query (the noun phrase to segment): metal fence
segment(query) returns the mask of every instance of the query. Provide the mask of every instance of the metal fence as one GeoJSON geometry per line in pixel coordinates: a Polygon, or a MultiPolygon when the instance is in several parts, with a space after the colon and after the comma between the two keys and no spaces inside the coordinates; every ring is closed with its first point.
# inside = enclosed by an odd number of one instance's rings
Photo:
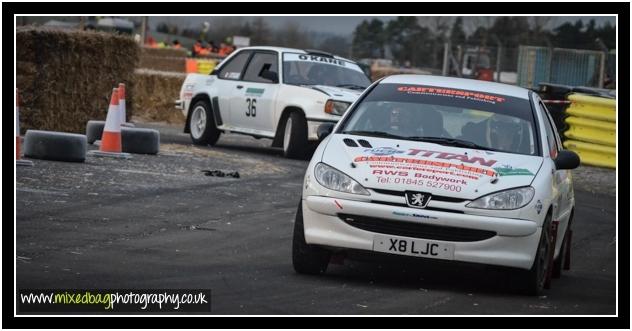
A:
{"type": "MultiPolygon", "coordinates": [[[[530,88],[536,88],[540,82],[545,82],[575,86],[603,87],[605,75],[607,71],[606,62],[614,62],[612,61],[606,61],[606,53],[598,51],[541,47],[531,46],[520,46],[519,50],[517,72],[517,84],[523,87],[530,88]]],[[[614,70],[612,70],[612,75],[614,75],[614,70]]]]}

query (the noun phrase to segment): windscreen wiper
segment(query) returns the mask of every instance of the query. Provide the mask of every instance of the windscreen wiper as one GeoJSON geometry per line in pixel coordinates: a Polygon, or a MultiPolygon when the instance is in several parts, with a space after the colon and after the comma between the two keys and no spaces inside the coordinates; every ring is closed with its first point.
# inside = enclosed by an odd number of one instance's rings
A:
{"type": "Polygon", "coordinates": [[[381,137],[395,139],[406,139],[407,137],[397,135],[381,131],[371,131],[355,130],[351,130],[349,131],[345,131],[341,132],[344,134],[361,135],[368,136],[381,137]]]}
{"type": "Polygon", "coordinates": [[[353,84],[339,84],[341,85],[336,85],[336,87],[339,87],[353,89],[358,89],[363,90],[367,88],[364,86],[353,84]]]}
{"type": "Polygon", "coordinates": [[[435,143],[443,145],[455,146],[456,147],[465,147],[474,149],[496,151],[501,151],[496,149],[489,147],[477,144],[470,141],[452,138],[434,137],[426,137],[414,136],[412,137],[407,137],[403,138],[417,141],[423,141],[435,143]]]}

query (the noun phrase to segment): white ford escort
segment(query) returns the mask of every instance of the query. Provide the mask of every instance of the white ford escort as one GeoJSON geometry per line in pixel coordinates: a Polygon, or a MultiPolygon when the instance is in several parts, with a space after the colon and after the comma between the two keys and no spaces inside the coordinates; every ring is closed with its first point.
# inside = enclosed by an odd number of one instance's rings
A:
{"type": "Polygon", "coordinates": [[[273,138],[272,147],[283,147],[285,157],[300,158],[305,156],[309,141],[317,142],[316,128],[324,122],[336,123],[348,107],[371,82],[357,64],[349,60],[321,51],[273,47],[248,47],[240,49],[221,62],[210,75],[188,74],[182,87],[176,105],[186,117],[185,132],[189,132],[193,143],[203,145],[214,145],[223,131],[250,135],[257,138],[273,138]]]}
{"type": "Polygon", "coordinates": [[[372,84],[349,109],[337,125],[320,125],[318,134],[323,139],[313,155],[305,176],[302,197],[296,216],[293,243],[293,264],[296,272],[312,274],[324,272],[333,253],[356,250],[511,267],[518,272],[519,282],[530,293],[534,294],[549,286],[551,275],[559,276],[561,268],[569,268],[571,225],[575,203],[570,170],[579,166],[579,157],[574,153],[563,149],[552,119],[538,95],[524,88],[495,83],[464,79],[417,75],[395,75],[372,84]]]}

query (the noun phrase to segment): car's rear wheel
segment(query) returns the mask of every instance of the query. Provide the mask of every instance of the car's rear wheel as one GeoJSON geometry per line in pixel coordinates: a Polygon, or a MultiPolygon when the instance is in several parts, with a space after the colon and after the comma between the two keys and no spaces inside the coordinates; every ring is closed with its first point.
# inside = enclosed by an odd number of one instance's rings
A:
{"type": "Polygon", "coordinates": [[[554,249],[551,234],[551,215],[549,212],[542,227],[542,232],[533,265],[530,270],[522,272],[521,285],[526,294],[533,295],[539,295],[545,287],[545,284],[550,281],[551,274],[550,261],[550,250],[554,249]]]}
{"type": "Polygon", "coordinates": [[[294,110],[287,118],[285,123],[283,141],[283,149],[285,157],[296,159],[304,159],[306,155],[308,147],[307,130],[307,123],[304,115],[300,112],[294,110]]]}
{"type": "Polygon", "coordinates": [[[295,271],[302,274],[319,274],[325,272],[329,263],[331,256],[331,252],[321,247],[313,245],[307,244],[304,235],[304,230],[302,208],[302,203],[299,203],[298,209],[296,215],[294,227],[292,251],[292,260],[295,271]]]}
{"type": "Polygon", "coordinates": [[[220,132],[216,127],[214,119],[212,115],[210,104],[204,100],[200,100],[193,105],[191,113],[189,117],[189,129],[192,142],[197,145],[214,145],[219,138],[220,132]]]}

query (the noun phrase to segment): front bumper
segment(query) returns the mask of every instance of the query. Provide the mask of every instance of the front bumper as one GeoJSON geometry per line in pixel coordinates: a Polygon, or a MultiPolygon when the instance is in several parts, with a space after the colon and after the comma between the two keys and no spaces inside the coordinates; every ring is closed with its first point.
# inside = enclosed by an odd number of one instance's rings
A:
{"type": "MultiPolygon", "coordinates": [[[[444,241],[432,239],[432,241],[448,243],[454,246],[454,260],[459,261],[528,269],[532,266],[539,241],[541,230],[534,221],[463,214],[387,205],[319,196],[306,196],[303,202],[303,212],[306,243],[333,247],[366,250],[372,251],[376,233],[358,228],[347,224],[338,217],[339,213],[371,217],[396,221],[409,222],[460,228],[493,231],[496,235],[488,239],[476,241],[444,241]]],[[[414,238],[388,234],[394,238],[414,238]]]]}

